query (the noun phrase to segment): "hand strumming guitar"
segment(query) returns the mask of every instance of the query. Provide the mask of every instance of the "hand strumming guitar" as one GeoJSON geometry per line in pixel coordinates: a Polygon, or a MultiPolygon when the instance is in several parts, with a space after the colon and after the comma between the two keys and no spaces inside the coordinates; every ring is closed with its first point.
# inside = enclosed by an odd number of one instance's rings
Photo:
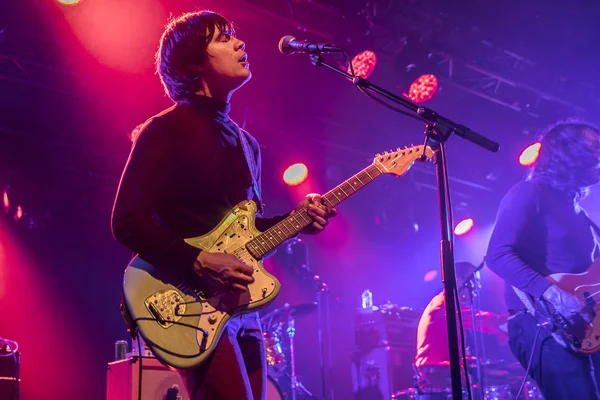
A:
{"type": "Polygon", "coordinates": [[[222,285],[226,288],[232,288],[241,291],[245,291],[248,284],[254,282],[253,273],[253,268],[243,263],[230,254],[201,251],[194,264],[194,270],[201,278],[211,280],[218,285],[222,285]]]}
{"type": "Polygon", "coordinates": [[[301,232],[305,234],[317,234],[324,230],[325,227],[328,223],[328,219],[337,216],[337,210],[324,203],[321,195],[317,194],[308,194],[298,205],[296,209],[292,213],[292,214],[306,207],[308,215],[312,218],[313,222],[302,230],[301,232]]]}
{"type": "Polygon", "coordinates": [[[566,291],[555,285],[552,285],[543,292],[542,297],[550,303],[556,310],[559,313],[569,320],[572,320],[579,316],[589,323],[593,320],[590,314],[589,307],[581,301],[578,297],[571,293],[566,291]]]}

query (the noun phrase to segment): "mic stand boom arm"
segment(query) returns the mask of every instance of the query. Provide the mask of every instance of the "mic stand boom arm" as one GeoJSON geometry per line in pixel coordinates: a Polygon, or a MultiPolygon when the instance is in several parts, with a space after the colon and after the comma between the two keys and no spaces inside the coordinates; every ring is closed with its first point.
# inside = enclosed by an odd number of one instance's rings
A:
{"type": "Polygon", "coordinates": [[[326,63],[320,55],[309,55],[313,65],[325,67],[343,76],[360,88],[366,89],[378,94],[414,112],[423,120],[431,124],[435,124],[437,128],[447,130],[449,134],[453,133],[469,141],[490,151],[495,152],[499,150],[499,144],[478,133],[473,131],[467,127],[444,117],[432,110],[425,107],[419,106],[404,98],[394,94],[380,87],[361,77],[354,76],[330,64],[326,63]]]}
{"type": "Polygon", "coordinates": [[[330,64],[326,63],[320,55],[312,54],[310,58],[313,65],[320,67],[325,67],[345,77],[358,87],[376,93],[405,108],[416,113],[418,117],[426,123],[425,137],[425,145],[429,144],[435,152],[436,177],[438,186],[438,197],[440,217],[441,241],[440,245],[441,271],[442,280],[444,284],[448,334],[452,389],[452,395],[454,399],[462,399],[461,371],[457,330],[457,322],[455,317],[449,317],[456,315],[456,286],[454,266],[454,259],[452,217],[448,184],[448,177],[445,157],[444,144],[452,133],[495,153],[499,149],[499,144],[473,131],[467,127],[442,116],[430,109],[419,106],[376,85],[363,78],[352,75],[330,64]]]}

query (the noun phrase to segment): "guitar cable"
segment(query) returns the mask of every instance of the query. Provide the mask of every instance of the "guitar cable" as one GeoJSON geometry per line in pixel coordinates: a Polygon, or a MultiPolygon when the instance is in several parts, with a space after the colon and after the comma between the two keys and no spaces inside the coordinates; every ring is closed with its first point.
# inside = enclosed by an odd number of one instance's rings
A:
{"type": "Polygon", "coordinates": [[[532,364],[536,348],[536,345],[543,327],[542,325],[539,325],[532,347],[532,350],[529,358],[528,363],[524,377],[518,392],[516,396],[515,395],[515,400],[518,400],[520,396],[524,389],[524,387],[528,379],[532,364]]]}
{"type": "Polygon", "coordinates": [[[138,400],[142,400],[142,377],[143,371],[142,367],[143,349],[141,349],[140,334],[141,333],[137,332],[136,337],[137,342],[138,346],[139,356],[139,363],[138,392],[138,400]]]}

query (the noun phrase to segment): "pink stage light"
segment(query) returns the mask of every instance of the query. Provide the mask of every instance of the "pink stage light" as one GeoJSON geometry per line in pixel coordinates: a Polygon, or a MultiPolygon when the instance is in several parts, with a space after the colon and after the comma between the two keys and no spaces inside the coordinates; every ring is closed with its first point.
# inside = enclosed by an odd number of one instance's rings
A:
{"type": "Polygon", "coordinates": [[[456,226],[454,230],[454,233],[459,236],[463,235],[467,233],[472,229],[474,225],[474,221],[470,218],[466,218],[459,222],[456,226]]]}
{"type": "Polygon", "coordinates": [[[308,170],[305,164],[301,163],[297,163],[288,167],[283,174],[283,178],[284,182],[290,186],[296,186],[300,184],[305,181],[308,175],[308,170]]]}
{"type": "Polygon", "coordinates": [[[524,149],[520,155],[519,159],[519,163],[524,166],[529,166],[533,164],[537,161],[541,147],[541,142],[537,142],[524,149]]]}
{"type": "Polygon", "coordinates": [[[14,216],[15,221],[19,221],[23,216],[23,210],[21,206],[18,206],[14,216]]]}
{"type": "Polygon", "coordinates": [[[89,0],[81,1],[76,7],[63,7],[65,16],[72,30],[83,46],[98,63],[109,67],[129,72],[140,73],[150,65],[167,16],[159,0],[89,0]]]}
{"type": "Polygon", "coordinates": [[[430,282],[434,280],[438,275],[438,271],[436,270],[430,270],[425,274],[424,279],[425,282],[430,282]]]}
{"type": "Polygon", "coordinates": [[[411,84],[409,88],[408,93],[404,93],[404,96],[410,100],[416,103],[422,103],[432,99],[438,90],[439,86],[439,81],[437,77],[433,74],[425,74],[420,76],[411,84]]]}
{"type": "Polygon", "coordinates": [[[10,203],[8,195],[7,190],[4,190],[3,195],[3,203],[5,210],[8,210],[10,203]]]}
{"type": "MultiPolygon", "coordinates": [[[[352,65],[354,69],[355,75],[366,79],[372,74],[376,66],[377,60],[376,54],[370,50],[366,50],[354,57],[352,61],[352,65]]],[[[350,66],[348,69],[348,73],[351,73],[350,66]]]]}

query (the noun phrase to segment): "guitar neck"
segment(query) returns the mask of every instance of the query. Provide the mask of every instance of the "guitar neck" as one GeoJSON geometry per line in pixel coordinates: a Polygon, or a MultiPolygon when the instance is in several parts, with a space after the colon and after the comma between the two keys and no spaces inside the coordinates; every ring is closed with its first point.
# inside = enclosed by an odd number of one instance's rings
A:
{"type": "MultiPolygon", "coordinates": [[[[302,209],[290,215],[248,242],[246,246],[253,256],[260,258],[274,249],[282,243],[298,234],[303,229],[313,222],[306,209],[302,209]]],[[[384,173],[374,164],[370,165],[331,190],[322,196],[323,202],[333,208],[373,181],[384,173]]]]}

